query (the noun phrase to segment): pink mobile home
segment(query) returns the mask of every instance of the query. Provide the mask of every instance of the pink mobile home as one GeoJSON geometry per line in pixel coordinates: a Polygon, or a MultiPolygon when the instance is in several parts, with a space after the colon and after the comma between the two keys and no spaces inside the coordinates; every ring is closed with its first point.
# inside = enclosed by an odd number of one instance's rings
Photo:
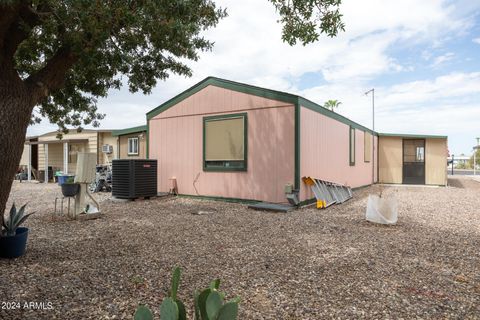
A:
{"type": "Polygon", "coordinates": [[[147,113],[148,151],[149,158],[158,160],[158,192],[164,192],[169,190],[172,177],[176,179],[179,194],[224,198],[230,198],[281,203],[287,202],[285,191],[291,188],[297,190],[301,202],[313,198],[311,191],[304,184],[300,178],[308,176],[346,185],[356,188],[377,182],[378,134],[342,116],[299,96],[212,77],[208,77],[199,83],[147,113]]]}

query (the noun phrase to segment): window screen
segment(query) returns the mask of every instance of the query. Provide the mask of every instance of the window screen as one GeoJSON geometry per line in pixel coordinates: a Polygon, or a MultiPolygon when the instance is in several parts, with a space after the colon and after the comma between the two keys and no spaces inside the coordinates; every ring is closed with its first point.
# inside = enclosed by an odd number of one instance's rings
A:
{"type": "Polygon", "coordinates": [[[404,154],[403,155],[403,159],[405,163],[424,162],[425,158],[425,141],[420,139],[416,140],[410,139],[405,139],[404,141],[403,139],[404,146],[403,150],[404,154]]]}
{"type": "Polygon", "coordinates": [[[351,127],[350,128],[350,133],[349,150],[350,164],[351,166],[355,165],[355,129],[351,127]]]}
{"type": "Polygon", "coordinates": [[[208,117],[204,118],[204,168],[230,169],[237,170],[246,168],[246,114],[234,115],[212,117],[208,117]]]}
{"type": "Polygon", "coordinates": [[[368,132],[365,132],[364,135],[364,161],[366,162],[370,162],[372,157],[372,134],[368,132]]]}

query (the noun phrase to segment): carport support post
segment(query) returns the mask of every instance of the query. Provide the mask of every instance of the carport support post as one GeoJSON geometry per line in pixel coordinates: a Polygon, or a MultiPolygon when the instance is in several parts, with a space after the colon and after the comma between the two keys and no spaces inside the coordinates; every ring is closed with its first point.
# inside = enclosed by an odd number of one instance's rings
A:
{"type": "Polygon", "coordinates": [[[63,174],[66,175],[68,174],[68,142],[64,142],[63,147],[64,152],[63,155],[63,174]]]}
{"type": "Polygon", "coordinates": [[[45,181],[43,182],[48,183],[48,144],[44,144],[45,163],[45,181]]]}
{"type": "Polygon", "coordinates": [[[32,166],[31,168],[32,156],[32,146],[33,145],[29,144],[29,152],[28,169],[28,181],[31,181],[31,170],[32,166]]]}

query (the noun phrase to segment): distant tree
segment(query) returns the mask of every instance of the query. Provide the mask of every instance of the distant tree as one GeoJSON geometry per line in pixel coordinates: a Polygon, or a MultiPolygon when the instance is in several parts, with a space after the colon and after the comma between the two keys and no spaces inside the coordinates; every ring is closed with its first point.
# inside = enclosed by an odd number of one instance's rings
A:
{"type": "MultiPolygon", "coordinates": [[[[172,73],[191,77],[192,71],[185,61],[198,59],[201,51],[210,50],[214,44],[201,35],[202,31],[216,26],[220,19],[226,17],[226,11],[210,0],[126,0],[104,1],[66,0],[0,0],[0,169],[0,213],[4,211],[14,176],[20,160],[27,127],[30,123],[39,121],[43,117],[58,125],[61,130],[67,132],[67,126],[79,128],[89,124],[97,127],[104,115],[98,113],[96,103],[98,97],[105,97],[110,89],[119,89],[126,81],[131,92],[141,91],[148,95],[159,80],[164,80],[172,73]]],[[[344,28],[338,9],[340,0],[270,0],[278,11],[283,28],[282,39],[291,45],[298,40],[305,44],[317,40],[321,32],[333,37],[344,28]]],[[[0,225],[4,217],[0,214],[0,225]]]]}
{"type": "MultiPolygon", "coordinates": [[[[477,168],[480,163],[480,149],[477,149],[475,152],[475,162],[477,166],[477,168]]],[[[468,162],[468,167],[473,169],[474,162],[474,158],[472,154],[468,162]]]]}
{"type": "Polygon", "coordinates": [[[339,107],[340,103],[341,104],[343,103],[337,100],[329,100],[325,102],[323,106],[328,109],[334,112],[334,109],[339,107]]]}

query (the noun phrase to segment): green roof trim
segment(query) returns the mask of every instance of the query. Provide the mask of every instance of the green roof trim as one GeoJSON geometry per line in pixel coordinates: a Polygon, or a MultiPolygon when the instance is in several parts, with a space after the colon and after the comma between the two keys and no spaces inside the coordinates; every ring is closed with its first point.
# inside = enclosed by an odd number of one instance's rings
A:
{"type": "Polygon", "coordinates": [[[426,138],[435,139],[447,139],[448,137],[449,136],[437,135],[432,135],[412,134],[408,134],[388,133],[378,133],[378,136],[383,137],[381,136],[388,137],[394,137],[411,138],[428,139],[426,138]]]}
{"type": "Polygon", "coordinates": [[[375,135],[377,133],[339,114],[329,110],[307,99],[294,94],[264,88],[210,76],[196,84],[147,113],[147,121],[180,102],[210,85],[222,88],[257,96],[269,99],[276,100],[304,107],[325,115],[326,116],[363,131],[367,131],[375,135]]]}
{"type": "Polygon", "coordinates": [[[113,130],[112,132],[112,136],[119,136],[124,135],[141,132],[146,131],[147,131],[147,125],[141,125],[143,126],[139,126],[123,129],[117,130],[113,130]]]}
{"type": "Polygon", "coordinates": [[[213,77],[207,77],[207,78],[196,84],[147,113],[147,121],[166,110],[210,85],[222,88],[244,93],[275,100],[277,100],[293,104],[298,100],[298,96],[284,92],[267,89],[250,85],[213,77]]]}

